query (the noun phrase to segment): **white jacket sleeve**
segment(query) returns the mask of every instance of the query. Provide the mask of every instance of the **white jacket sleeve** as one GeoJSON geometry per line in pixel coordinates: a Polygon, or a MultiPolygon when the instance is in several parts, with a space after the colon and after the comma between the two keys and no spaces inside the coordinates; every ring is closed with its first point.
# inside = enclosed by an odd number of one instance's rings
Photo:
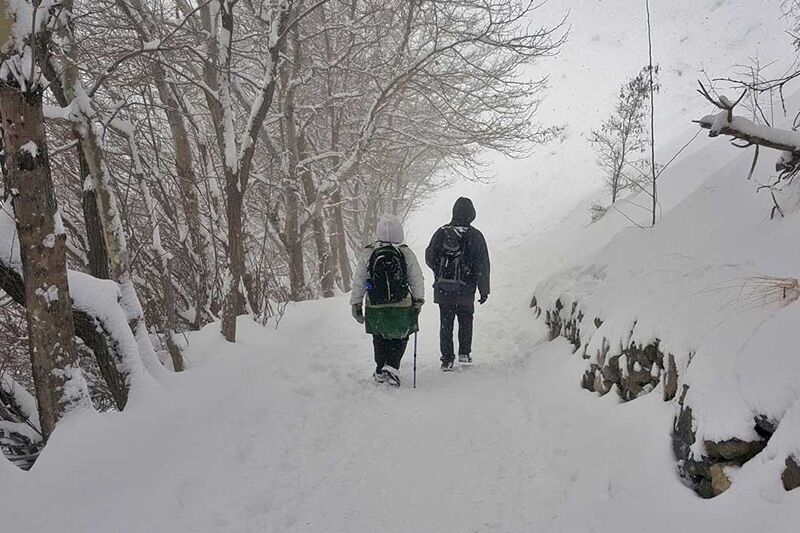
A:
{"type": "Polygon", "coordinates": [[[416,256],[411,249],[406,246],[402,248],[405,257],[407,269],[407,274],[412,298],[416,300],[420,299],[424,299],[425,293],[425,286],[424,277],[416,256]]]}
{"type": "Polygon", "coordinates": [[[372,248],[366,248],[363,252],[357,265],[353,275],[352,284],[350,303],[352,305],[360,303],[363,303],[363,299],[366,293],[366,285],[368,274],[368,266],[372,251],[372,248]]]}

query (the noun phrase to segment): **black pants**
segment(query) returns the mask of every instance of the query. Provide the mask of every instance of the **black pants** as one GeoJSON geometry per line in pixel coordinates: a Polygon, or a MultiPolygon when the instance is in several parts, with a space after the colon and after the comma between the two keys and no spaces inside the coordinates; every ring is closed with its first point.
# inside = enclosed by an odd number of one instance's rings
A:
{"type": "Polygon", "coordinates": [[[458,341],[459,347],[458,354],[467,355],[471,354],[472,344],[474,304],[440,304],[440,350],[442,355],[441,361],[453,361],[455,356],[453,338],[455,317],[458,317],[458,341]]]}
{"type": "Polygon", "coordinates": [[[376,372],[381,372],[385,364],[399,370],[401,360],[404,354],[408,342],[408,338],[402,339],[387,339],[377,335],[373,335],[373,340],[376,368],[376,372]]]}

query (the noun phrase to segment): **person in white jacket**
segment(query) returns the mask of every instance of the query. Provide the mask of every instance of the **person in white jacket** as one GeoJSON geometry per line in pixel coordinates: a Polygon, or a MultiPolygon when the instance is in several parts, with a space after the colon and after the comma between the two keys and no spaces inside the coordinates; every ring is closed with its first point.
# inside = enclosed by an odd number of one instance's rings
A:
{"type": "Polygon", "coordinates": [[[424,276],[415,255],[404,243],[404,232],[400,221],[395,215],[385,215],[377,224],[375,242],[365,248],[354,273],[350,303],[354,318],[360,323],[365,324],[366,332],[372,335],[376,368],[373,378],[380,383],[387,383],[400,386],[399,367],[410,335],[418,330],[418,316],[424,301],[424,276]]]}

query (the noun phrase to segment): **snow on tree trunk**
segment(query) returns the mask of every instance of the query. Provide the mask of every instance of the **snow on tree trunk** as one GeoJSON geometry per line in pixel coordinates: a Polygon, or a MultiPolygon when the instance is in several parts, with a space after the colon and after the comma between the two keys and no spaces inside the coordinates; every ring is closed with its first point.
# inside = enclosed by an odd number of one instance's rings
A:
{"type": "MultiPolygon", "coordinates": [[[[218,84],[218,98],[221,114],[215,125],[223,156],[226,185],[228,229],[228,272],[225,300],[223,307],[221,332],[228,342],[236,342],[236,317],[244,306],[243,283],[245,275],[244,224],[243,206],[258,138],[268,111],[274,98],[279,57],[285,41],[282,37],[294,3],[290,0],[285,0],[270,8],[270,29],[267,36],[268,44],[268,54],[261,84],[252,103],[241,140],[236,138],[232,97],[231,65],[234,24],[233,13],[235,2],[228,0],[219,0],[220,24],[216,37],[216,45],[209,45],[209,50],[217,50],[217,65],[224,67],[224,74],[216,80],[218,84]]],[[[212,99],[207,92],[207,99],[212,99]]]]}
{"type": "MultiPolygon", "coordinates": [[[[29,347],[42,433],[45,439],[52,433],[58,420],[72,410],[91,407],[88,388],[79,366],[73,336],[73,325],[66,265],[66,237],[57,207],[53,190],[44,129],[41,90],[36,86],[26,91],[6,80],[0,86],[0,116],[3,126],[3,141],[6,158],[7,185],[16,218],[16,226],[19,239],[29,337],[29,347]]],[[[6,209],[2,216],[14,216],[6,209]]]]}
{"type": "MultiPolygon", "coordinates": [[[[76,131],[80,135],[81,145],[88,169],[91,186],[95,193],[99,218],[101,223],[111,278],[119,284],[121,297],[120,304],[127,314],[130,327],[135,336],[143,363],[149,372],[159,380],[166,379],[167,373],[158,359],[148,333],[143,310],[131,276],[126,239],[111,178],[104,153],[93,120],[95,114],[90,97],[84,89],[78,73],[77,64],[69,59],[63,64],[62,84],[65,96],[70,103],[69,117],[76,131]]],[[[62,21],[61,33],[66,36],[68,49],[74,48],[72,41],[74,34],[69,28],[72,23],[71,15],[67,15],[66,21],[62,21]]]]}
{"type": "Polygon", "coordinates": [[[166,372],[156,355],[147,330],[143,309],[139,300],[131,275],[126,240],[110,176],[104,156],[90,118],[90,106],[80,85],[78,81],[71,89],[67,89],[67,95],[73,97],[73,107],[81,110],[72,114],[82,135],[82,145],[90,173],[91,184],[96,196],[98,211],[109,262],[111,278],[119,284],[121,297],[120,304],[127,314],[130,328],[136,338],[141,357],[148,371],[158,379],[164,379],[166,372]]]}
{"type": "MultiPolygon", "coordinates": [[[[108,261],[102,227],[99,216],[96,194],[92,187],[91,182],[87,181],[84,185],[82,200],[82,204],[88,249],[88,271],[95,277],[102,279],[109,279],[108,261]]],[[[80,160],[84,162],[80,169],[85,169],[85,159],[83,155],[82,147],[78,146],[80,160]]],[[[86,178],[88,174],[88,169],[86,174],[82,176],[86,178]]]]}
{"type": "MultiPolygon", "coordinates": [[[[83,184],[82,205],[88,250],[87,256],[89,273],[93,276],[102,279],[110,279],[108,258],[96,195],[91,178],[91,172],[85,154],[80,126],[73,121],[71,125],[72,133],[77,143],[76,151],[81,179],[83,184]]],[[[50,92],[62,109],[69,110],[71,103],[67,96],[60,73],[60,69],[49,57],[49,52],[46,45],[40,44],[40,54],[45,57],[40,59],[39,66],[49,83],[50,92]]]]}
{"type": "Polygon", "coordinates": [[[317,254],[318,270],[318,275],[323,296],[329,298],[334,296],[335,280],[335,267],[332,261],[332,256],[327,238],[323,219],[320,212],[315,211],[312,220],[312,227],[317,254]]]}
{"type": "MultiPolygon", "coordinates": [[[[79,337],[94,354],[117,409],[122,410],[126,406],[130,389],[139,382],[145,373],[135,338],[128,325],[126,312],[119,306],[119,286],[112,281],[98,279],[84,273],[69,271],[68,275],[75,336],[79,337]]],[[[7,202],[0,217],[0,288],[19,304],[25,306],[26,302],[18,237],[14,223],[13,206],[7,202]]]]}

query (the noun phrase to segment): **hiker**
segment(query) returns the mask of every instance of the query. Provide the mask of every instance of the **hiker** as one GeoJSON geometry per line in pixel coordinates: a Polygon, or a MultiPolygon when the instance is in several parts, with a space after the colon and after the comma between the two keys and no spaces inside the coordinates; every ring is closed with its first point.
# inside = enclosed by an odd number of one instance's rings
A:
{"type": "Polygon", "coordinates": [[[440,306],[440,336],[441,368],[445,371],[452,370],[455,357],[453,337],[455,319],[458,318],[458,357],[460,363],[471,363],[474,305],[476,290],[480,293],[479,304],[486,303],[490,292],[490,264],[487,246],[483,234],[471,225],[477,215],[471,199],[460,197],[454,204],[451,222],[435,232],[425,253],[426,263],[434,272],[434,302],[440,306]]]}
{"type": "Polygon", "coordinates": [[[354,274],[350,304],[355,320],[366,325],[366,333],[373,335],[374,356],[376,368],[372,378],[378,383],[387,383],[394,386],[400,386],[399,369],[410,335],[418,331],[418,316],[424,301],[424,277],[415,255],[404,243],[404,233],[400,220],[392,215],[386,215],[377,223],[376,242],[367,246],[354,274]]]}

